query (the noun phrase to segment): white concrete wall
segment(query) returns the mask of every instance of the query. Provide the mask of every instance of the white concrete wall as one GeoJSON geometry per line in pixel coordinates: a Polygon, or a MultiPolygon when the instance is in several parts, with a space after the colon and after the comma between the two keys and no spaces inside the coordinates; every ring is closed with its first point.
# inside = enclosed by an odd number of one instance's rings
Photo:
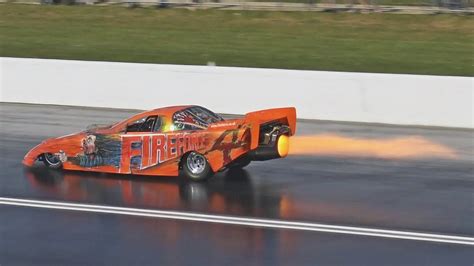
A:
{"type": "Polygon", "coordinates": [[[285,70],[221,67],[143,64],[33,59],[0,58],[1,69],[0,74],[0,101],[49,104],[146,109],[172,105],[191,104],[203,105],[217,112],[241,114],[258,109],[287,106],[296,106],[299,118],[414,125],[423,125],[473,128],[473,106],[474,98],[473,78],[459,77],[382,74],[285,70]]]}

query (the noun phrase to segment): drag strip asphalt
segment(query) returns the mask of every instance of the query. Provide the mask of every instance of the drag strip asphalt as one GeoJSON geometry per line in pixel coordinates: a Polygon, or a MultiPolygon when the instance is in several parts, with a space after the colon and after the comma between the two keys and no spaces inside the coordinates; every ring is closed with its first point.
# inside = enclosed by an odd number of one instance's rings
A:
{"type": "Polygon", "coordinates": [[[0,265],[30,264],[30,259],[45,265],[73,265],[72,257],[78,261],[77,265],[92,264],[149,265],[156,261],[181,265],[212,258],[215,265],[286,265],[290,264],[311,265],[319,264],[328,265],[472,265],[474,261],[472,242],[474,235],[474,174],[473,169],[474,147],[473,130],[393,126],[313,121],[298,121],[298,135],[342,136],[346,139],[379,140],[416,137],[425,139],[454,151],[457,156],[448,158],[381,158],[366,156],[311,154],[291,155],[286,159],[251,163],[245,170],[221,172],[205,183],[188,182],[172,177],[155,177],[49,170],[38,164],[31,168],[22,167],[21,161],[26,152],[43,140],[84,130],[89,124],[108,124],[126,118],[139,111],[77,107],[0,103],[0,265]],[[137,253],[136,261],[122,255],[113,256],[107,252],[121,253],[125,248],[137,253]],[[170,256],[181,256],[179,250],[201,249],[177,261],[170,256]],[[96,257],[72,256],[74,250],[85,250],[96,257]],[[88,240],[96,241],[100,248],[89,250],[88,240]],[[406,241],[419,236],[426,241],[406,241]],[[219,250],[221,254],[211,254],[209,250],[219,250]],[[156,251],[155,246],[161,247],[163,252],[156,251]],[[112,215],[105,212],[128,215],[112,215]],[[174,246],[166,246],[170,240],[174,246]],[[205,240],[207,234],[214,236],[205,240]]]}
{"type": "Polygon", "coordinates": [[[413,232],[408,232],[367,228],[362,228],[343,226],[287,221],[228,216],[210,215],[195,213],[177,212],[156,210],[129,208],[82,204],[77,204],[62,202],[41,201],[9,198],[0,197],[0,204],[6,205],[53,209],[78,211],[87,212],[115,214],[138,216],[144,217],[163,218],[181,220],[217,223],[282,229],[287,229],[322,232],[379,237],[433,242],[468,245],[474,245],[474,238],[468,237],[454,236],[413,232]]]}

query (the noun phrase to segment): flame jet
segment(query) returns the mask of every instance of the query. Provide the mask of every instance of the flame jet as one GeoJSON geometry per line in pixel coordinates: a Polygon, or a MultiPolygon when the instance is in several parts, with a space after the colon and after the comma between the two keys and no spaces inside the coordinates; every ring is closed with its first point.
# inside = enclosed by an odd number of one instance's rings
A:
{"type": "Polygon", "coordinates": [[[290,155],[311,155],[334,156],[367,157],[390,159],[430,158],[440,158],[453,159],[457,158],[456,152],[450,148],[441,144],[435,143],[427,139],[420,136],[406,136],[384,139],[354,138],[340,135],[330,134],[318,134],[320,135],[296,136],[290,139],[290,155]]]}

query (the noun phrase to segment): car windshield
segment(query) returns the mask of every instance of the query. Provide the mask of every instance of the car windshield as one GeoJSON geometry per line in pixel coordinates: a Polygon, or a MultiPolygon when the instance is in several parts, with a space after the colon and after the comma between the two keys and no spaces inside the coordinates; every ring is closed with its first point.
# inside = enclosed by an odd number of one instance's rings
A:
{"type": "Polygon", "coordinates": [[[174,125],[177,130],[193,130],[206,129],[210,124],[225,120],[222,117],[203,107],[196,106],[192,107],[176,112],[173,116],[173,121],[174,125]]]}
{"type": "Polygon", "coordinates": [[[156,115],[152,116],[144,117],[132,123],[127,125],[126,130],[126,132],[156,132],[160,130],[161,126],[161,119],[157,116],[156,115]]]}
{"type": "Polygon", "coordinates": [[[86,131],[92,131],[100,129],[108,129],[115,125],[116,124],[91,124],[86,127],[86,131]]]}

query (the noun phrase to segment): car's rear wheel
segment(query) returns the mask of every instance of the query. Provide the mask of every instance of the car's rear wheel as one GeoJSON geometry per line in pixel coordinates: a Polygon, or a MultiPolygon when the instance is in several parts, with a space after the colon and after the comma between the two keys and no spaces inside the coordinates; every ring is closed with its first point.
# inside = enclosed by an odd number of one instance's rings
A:
{"type": "Polygon", "coordinates": [[[49,168],[54,169],[58,169],[62,167],[62,163],[60,159],[57,155],[49,153],[46,153],[42,155],[42,160],[45,165],[49,168]]]}
{"type": "Polygon", "coordinates": [[[212,176],[213,174],[212,170],[205,156],[199,153],[195,152],[190,152],[183,158],[182,165],[182,171],[185,176],[190,179],[196,181],[201,181],[206,179],[212,176]]]}

